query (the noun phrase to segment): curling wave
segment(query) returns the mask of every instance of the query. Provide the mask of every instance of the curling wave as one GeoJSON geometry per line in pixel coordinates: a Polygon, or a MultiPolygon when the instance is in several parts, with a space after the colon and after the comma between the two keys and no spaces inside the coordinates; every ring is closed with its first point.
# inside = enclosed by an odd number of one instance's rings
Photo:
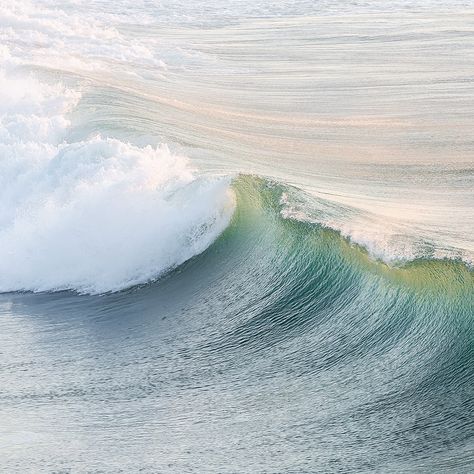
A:
{"type": "Polygon", "coordinates": [[[189,164],[185,157],[172,154],[166,145],[141,147],[98,136],[83,141],[68,143],[66,139],[70,124],[67,115],[76,105],[81,95],[59,84],[47,85],[31,77],[18,76],[14,71],[0,73],[0,131],[2,159],[0,163],[0,292],[20,290],[43,291],[71,289],[79,292],[96,293],[118,290],[153,279],[205,249],[226,227],[232,214],[233,200],[228,178],[201,176],[189,164]]]}
{"type": "Polygon", "coordinates": [[[289,188],[254,176],[239,176],[233,183],[237,204],[231,222],[213,244],[156,283],[117,293],[85,297],[69,292],[35,295],[0,295],[2,350],[2,406],[14,414],[2,421],[13,434],[0,449],[11,451],[29,435],[29,457],[25,459],[22,450],[7,460],[7,466],[54,471],[59,464],[73,470],[88,466],[106,471],[182,472],[193,470],[201,472],[467,472],[474,461],[472,451],[474,396],[473,346],[474,278],[466,266],[452,261],[423,260],[395,268],[377,262],[334,230],[282,216],[281,197],[289,188]],[[31,435],[24,432],[24,413],[37,415],[28,418],[31,435]],[[52,424],[45,423],[42,414],[57,413],[52,424]],[[136,450],[150,449],[145,460],[136,457],[136,450]],[[77,447],[78,432],[90,441],[77,447]],[[110,420],[123,428],[111,435],[110,420]]]}
{"type": "Polygon", "coordinates": [[[474,105],[472,35],[473,14],[464,0],[324,1],[113,1],[0,0],[0,472],[284,473],[473,473],[474,457],[474,249],[472,138],[474,105]]]}

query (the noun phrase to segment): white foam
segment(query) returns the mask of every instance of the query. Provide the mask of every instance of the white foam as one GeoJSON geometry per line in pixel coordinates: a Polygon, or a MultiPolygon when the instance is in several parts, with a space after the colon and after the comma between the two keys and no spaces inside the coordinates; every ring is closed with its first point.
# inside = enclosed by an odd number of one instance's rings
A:
{"type": "MultiPolygon", "coordinates": [[[[167,68],[158,51],[158,42],[149,38],[143,39],[123,35],[118,28],[123,22],[131,20],[125,12],[105,15],[98,10],[88,10],[86,5],[66,5],[51,1],[32,2],[27,0],[16,2],[0,0],[0,43],[9,47],[16,61],[23,64],[74,72],[92,72],[102,74],[123,63],[128,67],[132,65],[162,70],[167,68]]],[[[145,25],[150,19],[146,16],[134,15],[134,19],[145,25]]]]}
{"type": "Polygon", "coordinates": [[[67,117],[79,99],[78,93],[59,84],[47,85],[31,77],[13,77],[14,72],[2,71],[0,79],[0,291],[28,290],[37,291],[72,289],[86,293],[97,293],[120,290],[129,286],[149,281],[206,249],[228,224],[233,210],[233,201],[228,178],[199,176],[190,166],[186,158],[172,154],[166,146],[140,148],[114,139],[96,137],[72,144],[65,141],[70,124],[67,117]]]}

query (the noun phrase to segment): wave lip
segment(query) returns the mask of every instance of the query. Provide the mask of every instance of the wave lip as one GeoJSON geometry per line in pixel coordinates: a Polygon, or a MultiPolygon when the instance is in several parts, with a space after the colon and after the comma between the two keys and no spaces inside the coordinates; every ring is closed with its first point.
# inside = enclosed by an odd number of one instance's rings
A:
{"type": "Polygon", "coordinates": [[[0,291],[27,290],[39,291],[69,289],[89,293],[99,293],[119,290],[132,285],[146,282],[204,250],[227,226],[232,210],[228,178],[199,177],[187,167],[185,158],[172,155],[166,146],[140,148],[111,139],[97,138],[89,141],[60,147],[56,155],[33,165],[27,158],[21,167],[24,172],[10,182],[1,192],[1,205],[15,210],[3,224],[0,233],[0,291]]]}
{"type": "Polygon", "coordinates": [[[382,215],[345,204],[331,201],[315,196],[295,187],[282,185],[282,191],[279,203],[281,207],[280,214],[283,218],[321,226],[336,231],[344,238],[353,244],[364,249],[374,260],[382,262],[393,267],[399,267],[420,260],[443,260],[460,262],[472,270],[474,263],[474,255],[468,241],[462,247],[463,242],[450,242],[451,235],[440,229],[394,218],[388,219],[382,215]]]}

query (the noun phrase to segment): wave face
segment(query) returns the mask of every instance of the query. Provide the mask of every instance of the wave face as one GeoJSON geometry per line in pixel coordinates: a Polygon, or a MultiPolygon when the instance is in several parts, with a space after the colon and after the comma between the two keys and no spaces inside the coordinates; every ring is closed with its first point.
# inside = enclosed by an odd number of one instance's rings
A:
{"type": "Polygon", "coordinates": [[[473,10],[464,0],[332,1],[228,1],[92,2],[47,0],[0,2],[0,472],[290,473],[462,473],[474,471],[474,167],[473,10]]]}
{"type": "Polygon", "coordinates": [[[473,463],[474,337],[474,278],[464,265],[446,261],[420,261],[396,270],[376,261],[334,231],[282,217],[280,200],[287,187],[245,175],[234,182],[237,205],[231,224],[211,247],[156,283],[137,289],[95,297],[61,293],[0,295],[2,364],[2,433],[9,433],[0,449],[8,468],[52,470],[58,467],[75,470],[173,472],[467,472],[473,463]],[[28,452],[18,448],[28,442],[28,452]]]}

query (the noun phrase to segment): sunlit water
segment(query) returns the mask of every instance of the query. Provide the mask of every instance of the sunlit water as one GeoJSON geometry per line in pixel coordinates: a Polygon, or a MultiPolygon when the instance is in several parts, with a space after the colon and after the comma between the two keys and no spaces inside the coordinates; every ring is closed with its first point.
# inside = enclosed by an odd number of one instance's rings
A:
{"type": "Polygon", "coordinates": [[[473,408],[474,116],[474,5],[468,1],[303,1],[278,3],[262,1],[135,2],[87,2],[0,2],[0,468],[8,472],[409,472],[469,472],[473,467],[473,408]]]}

